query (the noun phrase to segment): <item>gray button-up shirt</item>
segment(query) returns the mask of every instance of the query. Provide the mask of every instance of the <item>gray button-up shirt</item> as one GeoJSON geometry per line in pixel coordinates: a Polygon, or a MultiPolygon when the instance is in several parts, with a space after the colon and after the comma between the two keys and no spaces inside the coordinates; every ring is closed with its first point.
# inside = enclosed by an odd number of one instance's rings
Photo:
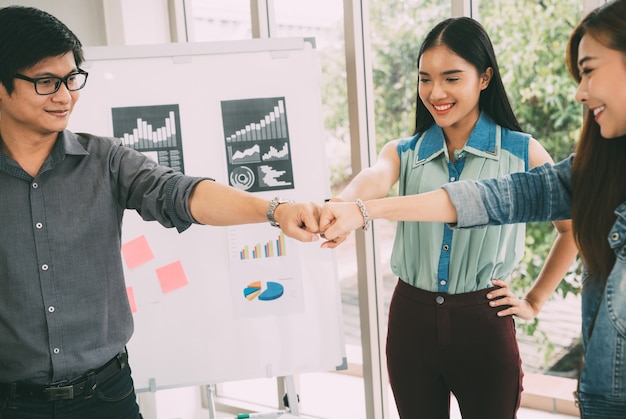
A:
{"type": "Polygon", "coordinates": [[[19,167],[16,162],[0,152],[0,383],[25,380],[37,383],[49,383],[72,378],[102,365],[122,350],[129,340],[133,331],[133,321],[126,292],[120,248],[122,218],[125,209],[135,209],[144,220],[155,220],[167,227],[175,227],[181,232],[195,222],[188,209],[188,198],[193,188],[202,178],[184,176],[156,163],[140,153],[122,145],[118,140],[85,134],[75,134],[66,130],[60,134],[52,151],[34,179],[19,167]]]}

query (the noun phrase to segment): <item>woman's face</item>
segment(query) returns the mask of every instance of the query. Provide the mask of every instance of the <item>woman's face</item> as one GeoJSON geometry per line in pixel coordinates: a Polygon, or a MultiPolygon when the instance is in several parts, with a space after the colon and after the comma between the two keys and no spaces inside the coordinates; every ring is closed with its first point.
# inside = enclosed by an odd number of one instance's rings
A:
{"type": "Polygon", "coordinates": [[[491,75],[491,68],[484,74],[479,74],[475,67],[442,44],[426,50],[419,59],[419,77],[418,90],[420,98],[433,117],[438,126],[443,128],[463,126],[467,124],[472,127],[477,120],[480,112],[479,107],[480,92],[488,86],[491,75]]]}
{"type": "Polygon", "coordinates": [[[606,138],[614,138],[626,135],[626,54],[620,51],[608,48],[589,35],[584,35],[578,47],[578,66],[581,78],[575,97],[577,101],[587,105],[600,129],[602,136],[606,138]]]}

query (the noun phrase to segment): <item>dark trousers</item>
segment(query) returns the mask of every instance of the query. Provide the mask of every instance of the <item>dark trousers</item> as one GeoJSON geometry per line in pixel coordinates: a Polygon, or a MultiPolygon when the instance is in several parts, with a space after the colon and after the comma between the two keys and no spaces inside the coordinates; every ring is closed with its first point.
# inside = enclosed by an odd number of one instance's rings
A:
{"type": "Polygon", "coordinates": [[[404,419],[449,419],[451,392],[457,398],[463,419],[514,419],[520,403],[523,375],[517,342],[514,320],[511,316],[499,317],[495,314],[503,308],[490,308],[486,295],[489,289],[463,294],[451,295],[424,291],[411,286],[400,280],[395,289],[390,306],[387,342],[387,361],[390,382],[400,417],[404,419]]]}
{"type": "Polygon", "coordinates": [[[4,394],[0,394],[0,419],[141,419],[140,414],[130,370],[127,366],[102,383],[95,383],[95,389],[79,397],[68,400],[48,401],[4,394]]]}

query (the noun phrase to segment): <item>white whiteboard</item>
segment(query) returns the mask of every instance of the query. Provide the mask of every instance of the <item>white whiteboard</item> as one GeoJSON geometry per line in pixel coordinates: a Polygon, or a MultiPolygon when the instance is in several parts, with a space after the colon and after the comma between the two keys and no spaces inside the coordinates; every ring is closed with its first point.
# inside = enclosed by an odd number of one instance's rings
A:
{"type": "MultiPolygon", "coordinates": [[[[123,246],[126,280],[134,313],[135,333],[128,346],[136,388],[140,391],[339,369],[346,364],[339,286],[334,252],[314,243],[300,243],[280,236],[280,231],[266,224],[231,227],[193,226],[182,234],[153,222],[143,222],[135,212],[126,211],[123,228],[123,246]]],[[[144,151],[157,159],[163,158],[189,175],[211,177],[224,184],[233,178],[239,187],[268,198],[279,197],[320,203],[330,194],[324,145],[320,90],[320,69],[314,49],[304,39],[265,39],[230,42],[87,48],[84,68],[90,75],[72,115],[69,130],[108,136],[132,133],[131,124],[139,125],[130,145],[139,149],[146,144],[136,138],[153,132],[152,141],[164,150],[144,151]],[[252,142],[228,143],[225,127],[248,120],[252,124],[252,142]],[[260,135],[260,120],[268,120],[267,134],[260,135]],[[282,113],[271,113],[269,107],[274,102],[282,108],[282,113]],[[137,117],[144,110],[153,120],[137,117]],[[267,104],[269,112],[258,117],[267,104]],[[244,173],[243,166],[253,168],[244,173]],[[157,138],[157,132],[168,132],[157,138]],[[278,128],[278,136],[270,134],[278,128]]]]}

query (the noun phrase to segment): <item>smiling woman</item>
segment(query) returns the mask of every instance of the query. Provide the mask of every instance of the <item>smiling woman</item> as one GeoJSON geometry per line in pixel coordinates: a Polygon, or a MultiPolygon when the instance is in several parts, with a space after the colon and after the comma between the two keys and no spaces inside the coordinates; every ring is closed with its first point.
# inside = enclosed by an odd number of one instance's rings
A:
{"type": "Polygon", "coordinates": [[[622,136],[626,131],[626,118],[622,117],[626,114],[626,101],[621,100],[626,94],[626,84],[615,83],[616,80],[624,80],[626,76],[626,66],[623,52],[607,46],[592,36],[585,36],[580,41],[578,55],[579,85],[576,95],[576,100],[588,106],[600,128],[602,136],[609,139],[622,136]]]}
{"type": "MultiPolygon", "coordinates": [[[[431,221],[448,222],[457,231],[528,222],[573,219],[573,229],[584,263],[582,298],[582,328],[584,359],[576,393],[582,419],[622,419],[626,413],[625,370],[621,367],[625,364],[626,297],[624,293],[626,270],[624,259],[626,252],[626,188],[623,182],[614,181],[626,177],[623,159],[626,154],[626,127],[622,125],[624,115],[607,112],[613,105],[622,106],[625,96],[609,101],[604,86],[610,85],[602,75],[619,77],[610,79],[618,92],[626,87],[626,0],[614,0],[588,14],[576,25],[568,41],[566,62],[571,75],[580,85],[575,99],[587,105],[582,130],[575,154],[557,164],[544,164],[526,172],[521,171],[498,177],[447,183],[437,190],[400,197],[363,200],[371,219],[392,218],[410,221],[431,221]],[[596,70],[599,77],[598,91],[594,91],[593,80],[596,70]],[[593,58],[594,65],[585,66],[593,58]]],[[[559,251],[566,260],[573,242],[569,236],[564,243],[558,239],[544,267],[545,275],[539,277],[517,312],[514,297],[501,289],[489,291],[490,306],[512,305],[497,314],[522,313],[524,305],[540,306],[560,280],[563,266],[551,259],[559,251]],[[498,300],[492,299],[496,293],[504,297],[498,300]]],[[[358,209],[353,203],[330,203],[324,205],[320,218],[320,228],[327,238],[339,237],[360,225],[362,218],[358,209]]],[[[435,302],[443,306],[447,298],[437,295],[435,302]]],[[[413,342],[410,353],[415,357],[417,345],[413,342]]],[[[437,318],[446,311],[436,308],[437,318]]],[[[437,334],[431,338],[442,340],[442,334],[437,334]]],[[[494,365],[492,357],[484,366],[494,365]]],[[[390,320],[394,315],[393,306],[390,310],[390,320]]],[[[420,319],[424,316],[413,316],[412,320],[420,319]]]]}
{"type": "MultiPolygon", "coordinates": [[[[443,223],[417,223],[407,206],[390,208],[381,218],[399,221],[390,265],[398,280],[390,305],[387,341],[387,366],[396,404],[401,417],[446,417],[452,390],[468,418],[494,419],[514,416],[519,407],[523,375],[512,315],[533,319],[567,270],[576,253],[569,221],[554,222],[560,233],[553,249],[558,257],[548,263],[531,292],[519,300],[509,289],[507,280],[523,253],[524,225],[494,226],[478,230],[455,231],[443,223]],[[441,324],[440,315],[450,320],[441,324]],[[484,365],[498,365],[492,370],[484,365]]],[[[409,138],[389,141],[383,148],[375,164],[359,173],[331,202],[358,202],[384,198],[395,183],[399,180],[399,196],[409,196],[437,190],[444,184],[462,179],[479,179],[527,170],[553,160],[535,139],[521,132],[506,95],[491,42],[483,27],[472,18],[451,18],[438,23],[426,36],[417,54],[419,74],[415,134],[409,138]]],[[[328,231],[325,246],[332,248],[344,241],[346,235],[328,231]]],[[[361,203],[362,215],[367,212],[361,203]]]]}

